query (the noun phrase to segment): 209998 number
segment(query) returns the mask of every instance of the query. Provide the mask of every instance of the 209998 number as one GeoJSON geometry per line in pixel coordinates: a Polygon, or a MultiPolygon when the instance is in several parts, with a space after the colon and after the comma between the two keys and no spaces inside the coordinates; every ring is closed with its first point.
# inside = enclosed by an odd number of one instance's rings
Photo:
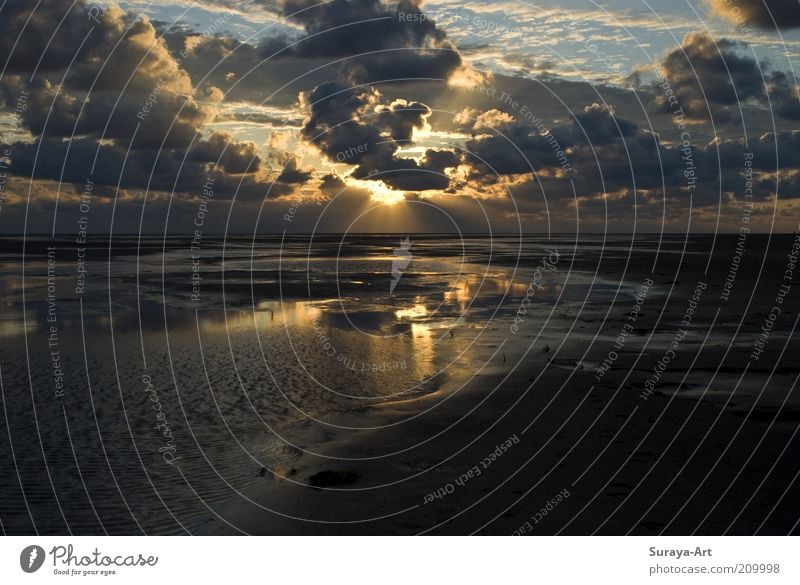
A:
{"type": "Polygon", "coordinates": [[[740,563],[736,565],[736,574],[768,573],[780,573],[780,564],[776,563],[772,564],[770,563],[740,563]]]}

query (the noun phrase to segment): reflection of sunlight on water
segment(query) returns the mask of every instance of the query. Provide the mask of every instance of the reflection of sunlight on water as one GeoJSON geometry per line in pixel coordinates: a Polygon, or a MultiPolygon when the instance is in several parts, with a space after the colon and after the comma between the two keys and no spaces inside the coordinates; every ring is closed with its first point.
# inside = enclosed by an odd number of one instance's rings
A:
{"type": "Polygon", "coordinates": [[[469,303],[482,295],[502,295],[507,293],[511,297],[525,294],[527,282],[512,279],[507,273],[494,273],[486,274],[474,273],[461,275],[451,289],[443,293],[444,301],[457,303],[463,308],[465,304],[469,303]]]}
{"type": "Polygon", "coordinates": [[[450,290],[444,292],[443,297],[444,300],[450,302],[456,302],[463,303],[467,302],[471,299],[469,279],[465,277],[460,277],[450,290]]]}
{"type": "MultiPolygon", "coordinates": [[[[295,326],[292,334],[311,340],[304,348],[298,358],[321,379],[334,383],[358,384],[374,393],[394,393],[410,387],[433,376],[436,371],[436,340],[435,329],[441,325],[423,322],[429,315],[429,308],[418,298],[411,307],[391,311],[378,306],[378,312],[390,318],[389,326],[380,333],[370,333],[357,329],[349,319],[336,320],[336,325],[332,325],[323,317],[332,315],[340,316],[341,305],[338,300],[288,303],[264,302],[259,305],[260,326],[269,325],[270,311],[276,311],[275,320],[295,326]],[[342,378],[343,374],[356,377],[357,381],[342,378]]],[[[356,305],[358,310],[377,309],[360,302],[356,305]]],[[[285,343],[285,339],[279,336],[274,343],[285,343]]],[[[347,314],[357,318],[358,312],[347,314]]]]}
{"type": "Polygon", "coordinates": [[[270,327],[294,324],[301,325],[313,325],[314,321],[318,319],[323,312],[308,302],[287,302],[263,301],[258,304],[256,311],[236,310],[227,312],[225,320],[217,316],[211,317],[200,317],[200,328],[205,332],[218,332],[230,329],[256,328],[260,330],[270,327]]]}
{"type": "Polygon", "coordinates": [[[427,317],[428,313],[427,307],[423,304],[418,302],[414,306],[406,309],[394,310],[394,315],[399,319],[407,318],[412,319],[423,317],[427,317]]]}
{"type": "MultiPolygon", "coordinates": [[[[334,407],[334,403],[346,397],[376,399],[436,388],[445,378],[437,375],[440,371],[449,374],[477,365],[499,342],[493,328],[486,330],[483,326],[502,295],[521,298],[528,287],[528,278],[519,274],[514,279],[507,270],[470,271],[470,266],[449,260],[420,258],[419,269],[414,271],[406,296],[388,297],[382,289],[377,293],[355,289],[345,295],[312,300],[262,296],[251,309],[240,306],[221,310],[204,310],[197,313],[204,341],[233,347],[237,362],[246,363],[246,355],[258,355],[252,375],[258,386],[268,370],[266,389],[275,384],[311,410],[323,411],[334,407]]],[[[352,262],[345,262],[344,276],[355,275],[355,282],[370,281],[362,274],[376,274],[375,265],[394,259],[381,248],[375,256],[365,255],[352,262]]],[[[317,274],[324,280],[332,276],[320,270],[317,274]]],[[[193,313],[186,326],[194,330],[193,313]]]]}
{"type": "Polygon", "coordinates": [[[22,334],[27,332],[30,333],[36,330],[37,328],[35,320],[29,319],[27,322],[27,327],[23,321],[9,320],[0,321],[0,337],[9,337],[22,334]]]}
{"type": "Polygon", "coordinates": [[[348,394],[370,397],[398,395],[431,378],[437,371],[437,342],[441,342],[441,333],[452,324],[426,321],[430,314],[428,307],[420,300],[409,308],[393,310],[360,301],[350,308],[355,312],[342,314],[339,298],[325,301],[261,301],[255,311],[228,311],[223,319],[220,314],[200,316],[200,328],[207,334],[219,334],[227,331],[247,336],[257,330],[263,344],[266,357],[270,364],[295,370],[289,376],[297,375],[301,365],[320,383],[348,394]],[[388,318],[376,330],[360,330],[349,319],[357,319],[364,311],[377,313],[388,318]]]}
{"type": "Polygon", "coordinates": [[[435,345],[431,329],[427,324],[411,323],[411,334],[413,339],[414,351],[415,355],[414,364],[415,370],[414,374],[417,379],[421,379],[431,376],[435,371],[435,345]]]}

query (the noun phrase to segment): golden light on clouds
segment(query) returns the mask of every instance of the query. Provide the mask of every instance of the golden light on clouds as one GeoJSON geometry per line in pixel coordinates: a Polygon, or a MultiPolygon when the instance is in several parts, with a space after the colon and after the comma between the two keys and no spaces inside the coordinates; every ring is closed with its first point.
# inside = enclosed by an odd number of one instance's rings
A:
{"type": "Polygon", "coordinates": [[[347,185],[356,188],[365,190],[369,192],[371,200],[386,205],[394,205],[405,200],[405,196],[404,191],[394,190],[387,186],[383,181],[377,180],[368,180],[370,181],[361,180],[346,176],[345,181],[347,185]]]}

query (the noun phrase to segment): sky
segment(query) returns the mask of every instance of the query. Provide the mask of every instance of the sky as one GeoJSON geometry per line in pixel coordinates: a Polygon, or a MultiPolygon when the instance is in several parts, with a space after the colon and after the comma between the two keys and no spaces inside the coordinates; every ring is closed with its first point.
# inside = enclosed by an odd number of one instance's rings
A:
{"type": "Polygon", "coordinates": [[[160,2],[89,3],[82,0],[0,1],[0,233],[272,234],[321,232],[472,233],[795,231],[800,221],[800,109],[795,70],[800,44],[800,3],[775,0],[674,0],[437,2],[360,0],[211,0],[160,2]]]}

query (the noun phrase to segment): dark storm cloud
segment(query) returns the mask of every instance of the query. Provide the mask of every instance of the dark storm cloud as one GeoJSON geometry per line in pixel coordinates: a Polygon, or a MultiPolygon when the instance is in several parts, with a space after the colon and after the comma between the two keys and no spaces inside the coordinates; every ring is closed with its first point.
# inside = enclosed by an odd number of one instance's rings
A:
{"type": "Polygon", "coordinates": [[[774,113],[787,119],[800,119],[800,104],[796,85],[791,75],[778,71],[770,71],[767,65],[744,53],[748,44],[723,38],[715,39],[706,33],[691,33],[684,38],[681,46],[668,53],[660,65],[661,80],[653,85],[654,103],[661,112],[674,114],[680,109],[689,119],[704,120],[712,116],[718,121],[727,121],[740,106],[757,106],[764,109],[771,108],[774,113]]]}
{"type": "Polygon", "coordinates": [[[318,147],[329,159],[352,164],[360,164],[366,157],[375,157],[385,153],[391,157],[398,147],[393,141],[382,136],[380,126],[360,119],[368,114],[378,105],[380,97],[375,89],[359,89],[337,82],[328,82],[318,86],[310,92],[301,94],[301,104],[309,113],[301,133],[307,140],[318,147]]]}
{"type": "Polygon", "coordinates": [[[428,106],[419,102],[409,102],[400,98],[388,105],[380,105],[375,108],[377,114],[375,122],[379,126],[385,129],[393,140],[398,141],[410,140],[414,129],[423,127],[426,119],[432,113],[428,106]]]}
{"type": "Polygon", "coordinates": [[[460,56],[453,48],[444,50],[429,50],[397,51],[360,57],[346,67],[347,75],[354,83],[386,81],[390,80],[399,81],[418,79],[447,80],[462,64],[460,56]]]}
{"type": "Polygon", "coordinates": [[[800,27],[800,4],[795,0],[708,0],[714,12],[730,20],[739,27],[752,26],[767,29],[786,29],[800,27]]]}
{"type": "Polygon", "coordinates": [[[385,104],[380,93],[373,88],[354,88],[342,83],[328,82],[301,96],[301,103],[309,114],[302,131],[305,139],[316,146],[330,160],[355,166],[352,176],[357,179],[378,179],[397,189],[412,190],[445,189],[450,181],[444,174],[444,169],[458,165],[458,158],[452,151],[428,149],[420,162],[412,159],[396,157],[396,153],[405,142],[411,139],[414,129],[423,129],[432,110],[424,104],[400,99],[385,104]]]}
{"type": "Polygon", "coordinates": [[[620,139],[597,148],[587,145],[576,146],[570,154],[570,158],[581,177],[598,187],[603,186],[606,192],[613,192],[627,189],[660,189],[664,184],[678,188],[684,188],[689,184],[683,172],[691,168],[694,177],[703,182],[711,179],[716,176],[715,169],[708,167],[708,160],[702,148],[692,148],[690,161],[681,160],[682,153],[678,147],[662,145],[658,137],[646,132],[640,132],[635,135],[620,139]]]}
{"type": "Polygon", "coordinates": [[[473,186],[508,189],[519,198],[553,199],[596,198],[601,194],[628,195],[633,204],[633,193],[638,193],[637,201],[661,199],[692,201],[698,207],[715,205],[744,197],[746,160],[751,165],[755,176],[754,200],[763,200],[776,194],[775,172],[779,166],[782,170],[779,180],[781,198],[800,196],[800,192],[794,190],[800,165],[800,132],[766,133],[748,143],[741,139],[719,139],[708,142],[670,142],[631,121],[615,116],[613,107],[591,104],[569,122],[546,127],[491,110],[475,116],[473,129],[481,130],[466,142],[467,152],[462,162],[472,168],[469,177],[473,186]]]}
{"type": "MultiPolygon", "coordinates": [[[[343,66],[346,77],[355,83],[373,82],[381,80],[413,78],[425,78],[446,79],[462,65],[462,60],[455,46],[441,29],[421,11],[421,3],[413,0],[400,0],[396,2],[384,2],[380,0],[336,0],[320,3],[315,0],[284,0],[282,13],[287,19],[303,27],[307,35],[283,54],[315,59],[346,59],[343,66]]],[[[265,54],[280,51],[287,43],[286,39],[276,39],[262,47],[265,54]]]]}
{"type": "Polygon", "coordinates": [[[189,151],[191,160],[198,162],[216,163],[224,172],[235,174],[254,172],[259,170],[260,163],[257,144],[250,142],[235,142],[230,134],[223,132],[215,132],[206,140],[200,141],[189,151]]]}
{"type": "MultiPolygon", "coordinates": [[[[27,87],[28,95],[27,106],[21,113],[22,124],[34,136],[46,135],[51,138],[91,135],[108,140],[115,140],[125,144],[132,142],[132,149],[157,147],[179,148],[187,146],[211,113],[189,96],[170,91],[166,84],[162,84],[153,96],[129,91],[104,91],[92,92],[86,100],[42,77],[36,77],[27,87]],[[147,103],[151,104],[146,112],[142,109],[147,103]]],[[[18,94],[6,84],[5,95],[11,97],[18,94]]],[[[14,105],[9,98],[9,105],[14,105]]]]}
{"type": "Polygon", "coordinates": [[[800,131],[768,132],[747,144],[741,139],[723,140],[718,144],[719,157],[723,164],[723,173],[735,171],[736,163],[742,160],[743,153],[748,153],[754,173],[754,184],[753,197],[758,201],[777,194],[782,199],[791,199],[800,197],[800,149],[800,131]]]}
{"type": "Polygon", "coordinates": [[[554,152],[545,136],[523,124],[508,126],[502,134],[486,135],[471,139],[466,142],[466,149],[470,155],[468,159],[478,171],[478,175],[491,174],[515,174],[532,172],[536,165],[550,165],[555,163],[554,152]]]}
{"type": "Polygon", "coordinates": [[[281,172],[276,180],[286,184],[305,184],[311,179],[312,171],[308,170],[304,170],[299,167],[299,163],[297,157],[293,156],[289,156],[288,160],[285,163],[281,172]]]}
{"type": "MultiPolygon", "coordinates": [[[[584,144],[594,147],[610,144],[619,138],[636,137],[642,132],[636,123],[614,116],[614,107],[593,103],[574,115],[570,123],[549,127],[540,119],[533,116],[519,120],[506,113],[490,110],[474,117],[473,133],[488,129],[492,132],[475,136],[466,142],[466,149],[474,158],[473,164],[481,170],[482,175],[491,169],[498,174],[511,174],[531,172],[533,165],[560,166],[566,170],[571,167],[566,150],[584,144]]],[[[463,113],[455,117],[463,120],[463,113]]]]}
{"type": "MultiPolygon", "coordinates": [[[[736,50],[746,46],[742,43],[725,39],[716,40],[706,33],[690,33],[685,37],[681,46],[668,53],[660,65],[662,77],[678,99],[677,104],[689,118],[708,119],[709,113],[721,115],[713,106],[718,105],[728,106],[746,102],[751,99],[760,100],[764,95],[764,85],[761,66],[756,59],[740,53],[736,50]]],[[[674,101],[670,103],[670,96],[659,87],[655,87],[655,104],[664,113],[673,113],[677,109],[674,101]]]]}
{"type": "Polygon", "coordinates": [[[391,5],[379,0],[334,0],[327,2],[319,2],[315,0],[285,0],[282,13],[291,21],[302,25],[309,36],[300,43],[302,53],[309,56],[327,56],[334,57],[355,55],[377,50],[397,48],[435,46],[446,42],[446,36],[432,21],[427,19],[420,9],[419,3],[408,0],[400,0],[391,5]]]}
{"type": "Polygon", "coordinates": [[[164,36],[172,54],[181,59],[181,65],[196,83],[210,84],[224,90],[226,101],[245,101],[255,103],[264,103],[283,108],[289,108],[296,105],[298,91],[309,90],[320,83],[337,75],[338,67],[325,67],[325,60],[310,60],[283,52],[279,57],[268,58],[272,54],[263,47],[220,35],[201,35],[196,32],[179,31],[165,31],[164,36]]]}
{"type": "Polygon", "coordinates": [[[45,57],[52,50],[40,48],[39,29],[50,31],[52,46],[71,46],[67,53],[72,61],[64,64],[53,61],[46,70],[24,59],[18,60],[17,75],[4,76],[1,93],[7,106],[23,88],[30,91],[29,104],[22,117],[23,124],[34,135],[46,134],[50,137],[93,134],[107,139],[130,140],[136,127],[140,125],[136,146],[151,147],[165,141],[168,147],[187,145],[203,122],[213,116],[213,110],[198,104],[192,96],[193,88],[188,74],[181,69],[150,22],[111,7],[102,12],[92,10],[83,2],[49,0],[44,7],[29,3],[13,3],[2,8],[0,21],[11,39],[20,39],[13,48],[11,60],[18,51],[23,55],[42,50],[45,57]],[[76,53],[81,40],[73,29],[55,25],[62,19],[82,23],[78,30],[91,29],[91,41],[76,53]],[[27,23],[38,23],[32,34],[27,23]]]}
{"type": "Polygon", "coordinates": [[[572,141],[576,142],[583,136],[596,146],[608,143],[620,137],[635,136],[641,132],[638,124],[623,118],[617,117],[613,105],[594,103],[575,114],[575,123],[576,131],[580,131],[580,136],[573,137],[572,141]]]}
{"type": "Polygon", "coordinates": [[[4,62],[8,59],[6,73],[11,74],[31,71],[38,65],[40,71],[49,71],[62,69],[68,65],[83,40],[82,55],[91,53],[104,43],[107,31],[103,23],[96,23],[88,17],[88,12],[85,7],[79,4],[75,9],[69,10],[70,3],[63,0],[42,0],[38,5],[38,9],[31,15],[31,10],[35,4],[28,0],[7,0],[0,11],[0,53],[4,62]]]}
{"type": "Polygon", "coordinates": [[[347,186],[342,178],[335,174],[329,173],[322,177],[320,185],[320,190],[327,194],[334,194],[347,186]]]}
{"type": "Polygon", "coordinates": [[[780,178],[777,182],[774,177],[766,177],[764,176],[756,178],[755,190],[763,196],[765,194],[771,197],[778,197],[782,200],[800,198],[800,173],[796,168],[791,171],[782,173],[780,178]]]}
{"type": "Polygon", "coordinates": [[[393,188],[408,191],[443,190],[447,189],[450,183],[449,177],[444,174],[445,169],[457,166],[459,158],[455,152],[448,150],[427,149],[421,161],[403,158],[371,158],[367,159],[353,171],[352,176],[358,179],[379,179],[393,188]]]}
{"type": "Polygon", "coordinates": [[[19,114],[21,124],[35,139],[11,144],[11,172],[35,178],[58,180],[83,184],[90,178],[102,185],[198,193],[207,177],[215,180],[217,196],[261,197],[270,189],[281,196],[293,190],[286,182],[273,183],[259,173],[262,165],[255,143],[236,141],[231,135],[219,132],[204,136],[203,125],[214,119],[220,91],[209,85],[197,93],[190,76],[147,18],[137,16],[114,7],[91,7],[81,0],[46,0],[40,4],[13,1],[5,3],[0,11],[0,45],[10,52],[10,74],[0,80],[0,98],[7,109],[13,107],[18,96],[27,91],[26,106],[19,114]]]}
{"type": "Polygon", "coordinates": [[[767,84],[770,102],[773,111],[780,116],[792,120],[796,120],[800,119],[800,97],[797,84],[793,79],[793,75],[782,72],[774,72],[769,75],[767,84]]]}
{"type": "Polygon", "coordinates": [[[81,184],[90,178],[96,185],[184,193],[200,193],[207,180],[214,181],[214,197],[223,198],[259,199],[267,196],[282,196],[292,191],[291,186],[281,181],[259,180],[251,171],[259,159],[253,157],[252,145],[236,143],[231,146],[224,135],[216,134],[211,142],[203,141],[187,151],[176,149],[127,151],[126,147],[110,144],[100,145],[93,138],[79,138],[68,142],[58,139],[44,138],[32,143],[16,143],[13,148],[9,170],[18,175],[81,184]],[[231,174],[235,171],[243,174],[231,174]]]}

